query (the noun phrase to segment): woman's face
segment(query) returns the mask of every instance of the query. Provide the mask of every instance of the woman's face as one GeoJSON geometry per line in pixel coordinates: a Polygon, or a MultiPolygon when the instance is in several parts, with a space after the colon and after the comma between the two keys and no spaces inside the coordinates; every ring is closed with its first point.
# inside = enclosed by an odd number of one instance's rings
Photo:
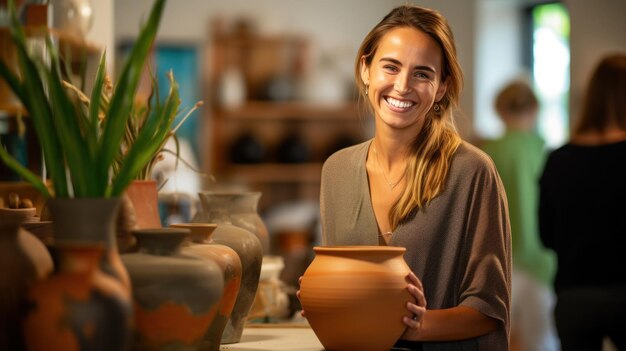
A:
{"type": "Polygon", "coordinates": [[[361,58],[361,77],[364,83],[368,85],[368,97],[376,116],[377,123],[382,122],[392,128],[397,129],[417,128],[421,129],[427,113],[432,107],[434,102],[439,101],[445,94],[447,83],[441,81],[442,71],[442,52],[435,40],[425,33],[410,27],[402,27],[391,30],[382,37],[370,65],[366,67],[365,58],[361,58]]]}

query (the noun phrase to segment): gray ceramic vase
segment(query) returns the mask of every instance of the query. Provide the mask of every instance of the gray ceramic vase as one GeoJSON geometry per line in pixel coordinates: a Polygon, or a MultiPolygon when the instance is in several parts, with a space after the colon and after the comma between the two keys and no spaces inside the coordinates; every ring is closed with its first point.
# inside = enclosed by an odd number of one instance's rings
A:
{"type": "Polygon", "coordinates": [[[135,326],[134,349],[149,350],[190,350],[213,349],[217,345],[210,345],[205,336],[217,314],[224,287],[222,272],[215,262],[181,253],[181,246],[190,230],[170,228],[153,228],[132,231],[137,240],[139,252],[135,253],[123,254],[122,259],[129,273],[133,290],[133,299],[135,314],[135,326]]]}
{"type": "Polygon", "coordinates": [[[247,318],[255,298],[259,283],[263,254],[263,247],[261,241],[253,232],[234,225],[231,219],[231,207],[227,205],[237,201],[224,201],[228,198],[235,199],[239,196],[237,194],[228,197],[221,193],[214,196],[206,191],[200,194],[202,208],[194,218],[194,222],[201,223],[213,223],[218,225],[212,236],[212,242],[230,247],[238,254],[242,265],[242,278],[240,290],[232,313],[224,331],[221,342],[225,344],[236,343],[240,341],[247,318]]]}

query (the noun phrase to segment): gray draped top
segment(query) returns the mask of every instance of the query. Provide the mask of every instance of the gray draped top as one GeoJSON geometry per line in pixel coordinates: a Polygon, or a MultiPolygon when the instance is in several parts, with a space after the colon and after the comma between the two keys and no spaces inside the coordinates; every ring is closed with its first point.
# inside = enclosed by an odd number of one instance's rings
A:
{"type": "MultiPolygon", "coordinates": [[[[428,309],[441,309],[463,306],[471,307],[501,322],[497,330],[486,335],[461,341],[425,343],[424,350],[508,350],[511,257],[510,230],[505,191],[491,158],[475,147],[463,141],[454,154],[443,192],[421,209],[417,210],[394,231],[388,245],[406,247],[405,259],[410,267],[423,283],[428,309]]],[[[367,174],[365,166],[370,140],[339,151],[328,158],[323,167],[320,199],[323,245],[379,245],[378,228],[371,201],[367,174]]]]}

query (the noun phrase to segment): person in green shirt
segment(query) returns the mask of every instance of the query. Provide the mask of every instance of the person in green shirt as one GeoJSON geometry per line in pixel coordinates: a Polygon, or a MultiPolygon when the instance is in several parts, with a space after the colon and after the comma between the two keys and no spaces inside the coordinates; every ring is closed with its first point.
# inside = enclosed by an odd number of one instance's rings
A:
{"type": "Polygon", "coordinates": [[[514,80],[505,85],[499,92],[495,100],[495,108],[506,129],[502,137],[484,142],[481,148],[491,156],[502,179],[508,200],[512,240],[513,269],[512,274],[511,343],[511,350],[536,350],[555,351],[559,349],[559,343],[555,330],[552,313],[555,302],[555,297],[552,287],[552,282],[556,269],[556,257],[554,253],[543,246],[539,238],[538,225],[538,180],[542,170],[546,153],[544,141],[535,131],[535,127],[539,105],[536,97],[530,86],[522,80],[514,80]]]}

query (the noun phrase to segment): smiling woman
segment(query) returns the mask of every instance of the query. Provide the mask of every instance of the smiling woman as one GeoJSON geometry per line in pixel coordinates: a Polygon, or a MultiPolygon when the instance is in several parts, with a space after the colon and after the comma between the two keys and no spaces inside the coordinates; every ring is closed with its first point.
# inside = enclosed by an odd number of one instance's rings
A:
{"type": "Polygon", "coordinates": [[[405,307],[415,318],[403,318],[406,329],[397,344],[416,350],[508,350],[510,271],[510,231],[503,187],[492,161],[482,152],[461,140],[454,126],[453,113],[457,106],[463,79],[451,30],[445,18],[433,10],[412,6],[402,6],[394,9],[366,36],[356,56],[355,79],[362,96],[372,110],[375,120],[375,135],[372,140],[338,151],[325,162],[322,173],[321,196],[322,235],[324,245],[385,245],[406,247],[405,258],[413,273],[407,277],[407,289],[414,298],[405,307]]]}

